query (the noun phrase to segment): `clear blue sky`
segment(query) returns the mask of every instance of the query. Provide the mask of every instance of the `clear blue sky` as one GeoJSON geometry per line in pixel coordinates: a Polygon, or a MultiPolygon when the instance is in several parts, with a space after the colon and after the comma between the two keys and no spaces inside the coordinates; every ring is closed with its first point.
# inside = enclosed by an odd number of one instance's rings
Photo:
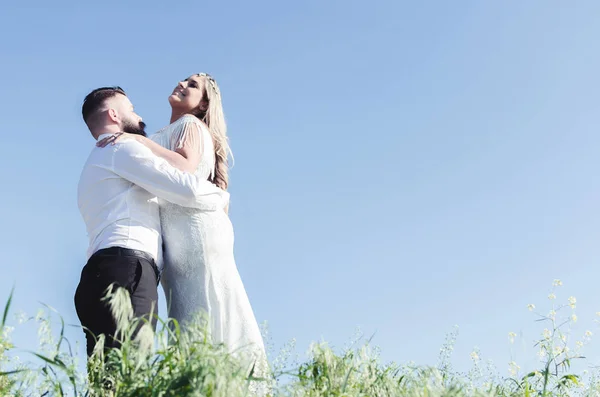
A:
{"type": "MultiPolygon", "coordinates": [[[[0,108],[2,140],[0,147],[0,206],[2,210],[0,298],[2,302],[16,284],[14,307],[34,314],[42,301],[57,308],[68,322],[78,324],[72,299],[85,258],[87,238],[76,204],[76,188],[80,170],[95,142],[80,118],[81,101],[90,90],[103,85],[122,85],[152,133],[168,123],[170,112],[167,97],[178,80],[196,72],[210,72],[220,84],[236,163],[231,176],[231,215],[236,234],[235,258],[259,322],[267,319],[276,348],[296,337],[301,354],[311,342],[322,338],[343,347],[359,325],[381,347],[384,360],[435,364],[446,333],[456,324],[461,328],[454,361],[467,369],[471,350],[475,345],[505,373],[510,354],[507,332],[523,332],[528,346],[541,328],[525,307],[530,302],[547,311],[547,293],[554,277],[566,283],[557,298],[578,297],[577,336],[589,329],[600,335],[592,320],[600,305],[600,203],[599,162],[600,53],[598,49],[600,3],[593,1],[366,1],[298,2],[265,1],[243,2],[97,2],[93,4],[36,1],[0,6],[0,108]]],[[[14,338],[23,348],[35,347],[34,333],[25,329],[14,338]]],[[[598,364],[599,342],[588,350],[591,363],[598,364]]],[[[83,342],[83,333],[71,328],[68,338],[83,342]]],[[[527,361],[516,347],[516,361],[527,361]]]]}

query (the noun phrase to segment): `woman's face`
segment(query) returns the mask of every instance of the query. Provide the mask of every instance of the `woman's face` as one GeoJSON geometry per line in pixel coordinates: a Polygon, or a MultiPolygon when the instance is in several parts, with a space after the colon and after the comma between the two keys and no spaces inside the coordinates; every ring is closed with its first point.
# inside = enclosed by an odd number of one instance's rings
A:
{"type": "Polygon", "coordinates": [[[190,112],[198,108],[200,104],[203,95],[204,83],[203,77],[195,75],[180,82],[175,88],[169,98],[169,102],[172,107],[184,112],[190,112]]]}

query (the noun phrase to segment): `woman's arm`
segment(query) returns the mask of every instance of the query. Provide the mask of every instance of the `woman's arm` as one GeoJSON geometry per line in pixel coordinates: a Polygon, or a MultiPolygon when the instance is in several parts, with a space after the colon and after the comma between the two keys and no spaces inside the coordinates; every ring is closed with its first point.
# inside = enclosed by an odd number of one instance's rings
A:
{"type": "Polygon", "coordinates": [[[103,147],[109,144],[114,144],[124,139],[129,138],[138,141],[151,150],[153,154],[166,160],[174,167],[183,171],[193,173],[197,168],[200,162],[202,150],[202,133],[196,124],[186,122],[180,135],[181,139],[175,151],[170,150],[166,148],[146,137],[137,134],[119,133],[98,142],[96,146],[103,147]]]}

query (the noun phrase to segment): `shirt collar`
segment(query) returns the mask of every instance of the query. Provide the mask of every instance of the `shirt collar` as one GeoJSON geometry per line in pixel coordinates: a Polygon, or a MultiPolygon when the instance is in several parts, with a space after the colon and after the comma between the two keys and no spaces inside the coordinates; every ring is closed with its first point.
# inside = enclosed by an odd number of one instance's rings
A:
{"type": "Polygon", "coordinates": [[[97,141],[101,141],[101,140],[110,136],[115,135],[112,133],[105,133],[100,135],[99,135],[97,139],[97,141]]]}

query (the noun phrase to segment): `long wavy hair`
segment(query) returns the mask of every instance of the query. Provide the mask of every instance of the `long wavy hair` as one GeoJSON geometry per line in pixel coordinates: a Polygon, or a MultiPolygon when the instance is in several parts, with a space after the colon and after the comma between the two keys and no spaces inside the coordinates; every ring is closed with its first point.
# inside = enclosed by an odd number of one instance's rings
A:
{"type": "Polygon", "coordinates": [[[201,77],[204,83],[202,98],[198,107],[192,114],[206,124],[213,138],[215,149],[215,171],[211,181],[223,190],[227,190],[229,179],[229,156],[233,159],[233,155],[229,145],[227,134],[227,129],[223,110],[220,90],[214,78],[208,74],[204,73],[200,73],[195,76],[201,77]]]}

